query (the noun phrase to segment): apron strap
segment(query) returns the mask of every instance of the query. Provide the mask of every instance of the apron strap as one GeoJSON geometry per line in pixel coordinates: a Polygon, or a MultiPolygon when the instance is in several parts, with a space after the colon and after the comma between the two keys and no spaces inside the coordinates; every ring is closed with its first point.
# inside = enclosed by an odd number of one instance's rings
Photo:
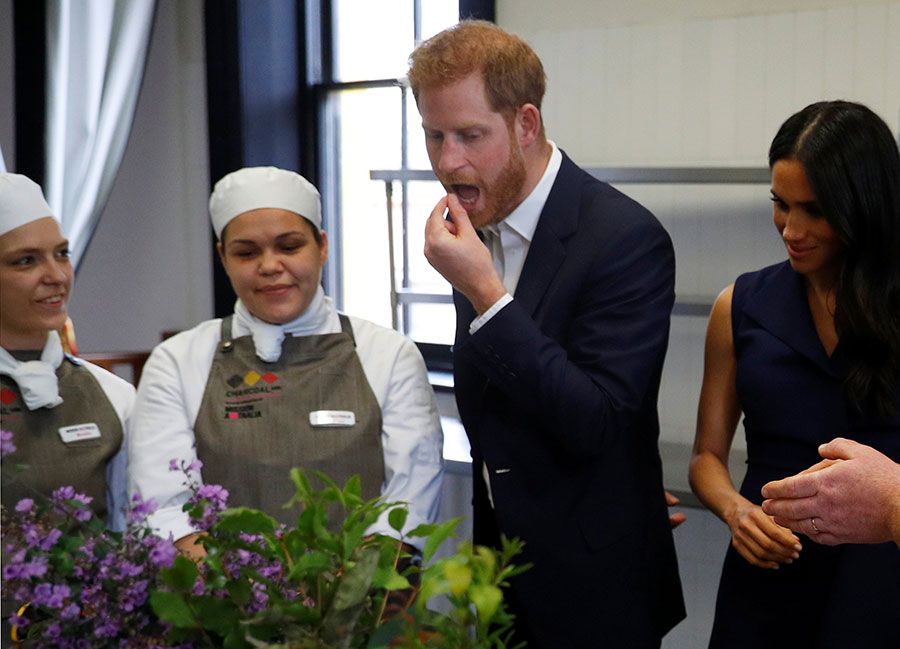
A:
{"type": "Polygon", "coordinates": [[[233,314],[226,317],[221,320],[219,353],[226,353],[232,351],[234,347],[233,342],[232,328],[233,320],[233,314]]]}
{"type": "Polygon", "coordinates": [[[348,334],[355,348],[356,346],[355,338],[353,333],[352,326],[348,317],[342,313],[337,313],[340,321],[342,333],[348,334]]]}

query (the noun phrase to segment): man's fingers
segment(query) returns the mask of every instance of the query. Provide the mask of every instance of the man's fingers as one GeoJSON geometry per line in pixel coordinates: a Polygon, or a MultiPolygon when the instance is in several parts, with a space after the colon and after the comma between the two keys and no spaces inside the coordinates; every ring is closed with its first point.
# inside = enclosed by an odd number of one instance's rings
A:
{"type": "Polygon", "coordinates": [[[761,492],[764,498],[770,499],[781,498],[803,498],[812,496],[816,494],[818,490],[818,483],[816,473],[811,474],[802,474],[793,476],[779,480],[770,482],[763,486],[761,492]]]}
{"type": "Polygon", "coordinates": [[[778,519],[799,520],[812,516],[815,512],[813,506],[812,498],[798,498],[796,499],[779,499],[767,500],[763,502],[762,508],[765,513],[778,519]]]}
{"type": "Polygon", "coordinates": [[[664,492],[667,506],[674,506],[679,504],[680,500],[675,496],[668,491],[666,489],[664,492]]]}
{"type": "Polygon", "coordinates": [[[830,459],[850,459],[859,455],[861,451],[867,447],[854,441],[839,437],[819,447],[819,453],[823,458],[830,459]]]}
{"type": "Polygon", "coordinates": [[[843,460],[839,460],[825,459],[812,466],[800,472],[800,475],[805,474],[813,473],[819,471],[828,467],[843,460]]]}
{"type": "Polygon", "coordinates": [[[460,234],[470,231],[474,233],[474,229],[466,211],[459,202],[458,197],[452,193],[447,196],[450,218],[457,227],[460,234]]]}

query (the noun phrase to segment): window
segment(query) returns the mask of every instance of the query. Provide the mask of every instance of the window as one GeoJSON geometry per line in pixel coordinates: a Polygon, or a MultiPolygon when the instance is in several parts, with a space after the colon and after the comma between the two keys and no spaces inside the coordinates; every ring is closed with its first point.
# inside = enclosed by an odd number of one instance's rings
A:
{"type": "Polygon", "coordinates": [[[308,22],[322,25],[318,41],[324,56],[308,58],[321,61],[322,69],[317,71],[321,132],[319,143],[324,216],[330,243],[326,290],[343,311],[407,333],[418,342],[451,344],[455,322],[449,286],[428,264],[422,253],[425,219],[444,192],[435,180],[407,180],[403,172],[410,170],[430,170],[415,102],[404,84],[408,56],[418,42],[457,22],[459,11],[458,0],[335,0],[321,3],[328,19],[308,22]],[[371,179],[374,170],[382,170],[381,179],[371,179]],[[392,300],[392,279],[397,292],[392,300]]]}

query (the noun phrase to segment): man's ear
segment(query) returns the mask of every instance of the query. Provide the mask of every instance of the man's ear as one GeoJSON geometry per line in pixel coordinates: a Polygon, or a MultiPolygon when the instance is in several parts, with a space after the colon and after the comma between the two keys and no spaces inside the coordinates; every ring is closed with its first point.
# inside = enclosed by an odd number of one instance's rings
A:
{"type": "Polygon", "coordinates": [[[539,109],[531,103],[526,103],[517,110],[515,128],[520,145],[524,148],[532,144],[538,140],[541,132],[542,118],[539,109]]]}

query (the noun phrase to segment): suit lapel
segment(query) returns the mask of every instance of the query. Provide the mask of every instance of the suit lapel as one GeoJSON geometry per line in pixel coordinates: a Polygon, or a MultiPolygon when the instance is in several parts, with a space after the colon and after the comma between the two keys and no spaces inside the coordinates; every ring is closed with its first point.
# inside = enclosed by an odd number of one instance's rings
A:
{"type": "Polygon", "coordinates": [[[817,335],[808,304],[806,289],[801,276],[785,263],[760,290],[749,297],[743,308],[743,312],[784,343],[831,375],[840,378],[838,358],[836,354],[829,358],[817,335]]]}
{"type": "Polygon", "coordinates": [[[566,256],[565,239],[575,232],[577,227],[579,206],[581,193],[580,188],[584,173],[563,152],[563,159],[559,171],[540,215],[533,239],[530,245],[514,297],[530,315],[534,315],[540,302],[556,273],[566,256]]]}

